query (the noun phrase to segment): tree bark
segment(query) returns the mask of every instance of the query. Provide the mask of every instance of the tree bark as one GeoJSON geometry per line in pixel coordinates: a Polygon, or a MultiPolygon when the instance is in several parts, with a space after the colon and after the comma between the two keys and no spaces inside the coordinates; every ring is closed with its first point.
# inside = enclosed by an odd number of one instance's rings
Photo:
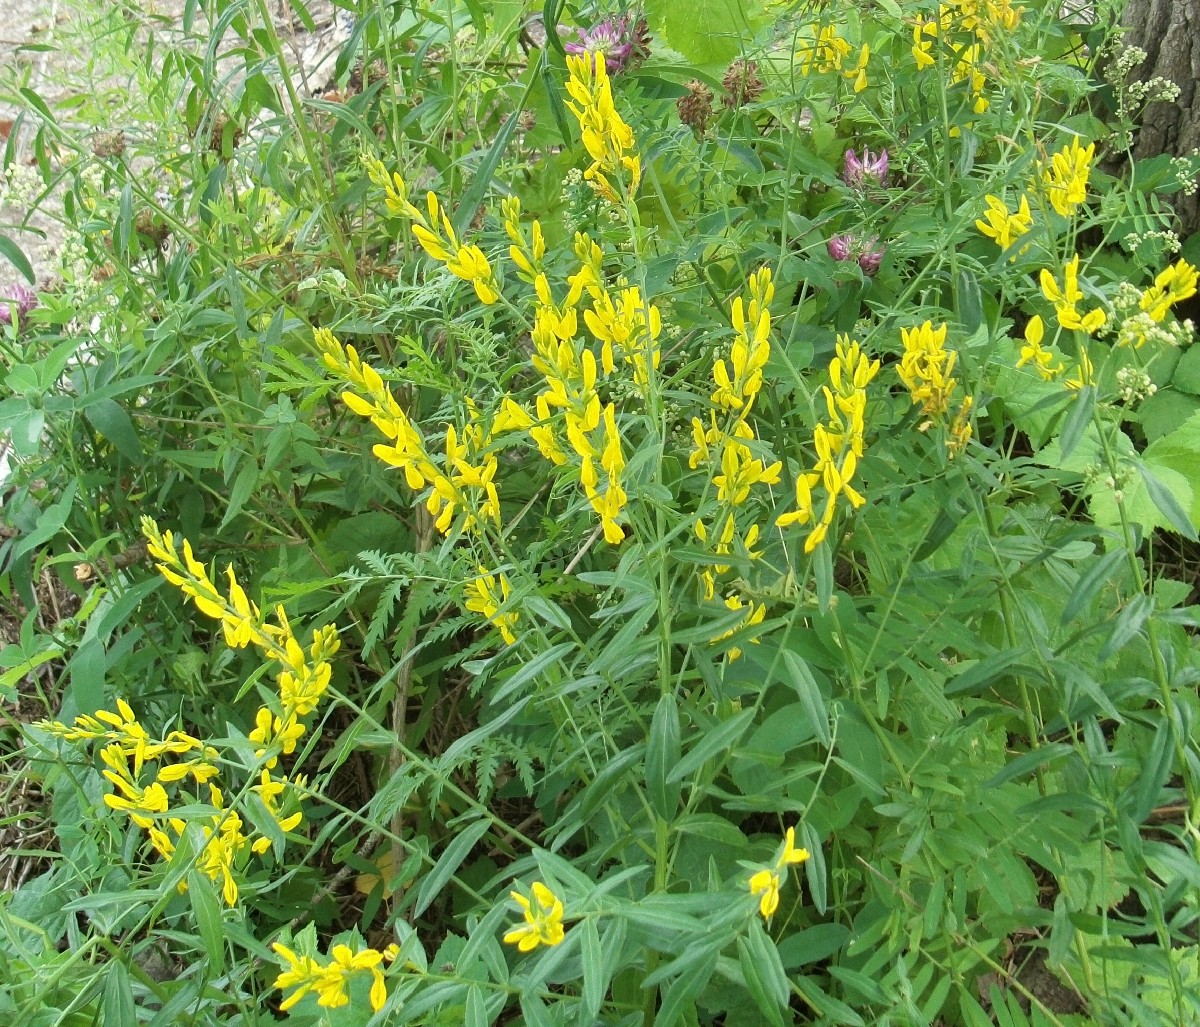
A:
{"type": "MultiPolygon", "coordinates": [[[[1149,158],[1165,153],[1184,157],[1200,146],[1200,0],[1129,0],[1122,16],[1122,24],[1127,30],[1122,43],[1146,50],[1147,58],[1131,75],[1131,80],[1143,82],[1160,77],[1175,83],[1180,89],[1179,99],[1173,103],[1157,101],[1147,105],[1133,147],[1133,159],[1149,158]]],[[[1181,221],[1181,235],[1185,237],[1200,230],[1200,193],[1177,192],[1169,197],[1181,221]]]]}

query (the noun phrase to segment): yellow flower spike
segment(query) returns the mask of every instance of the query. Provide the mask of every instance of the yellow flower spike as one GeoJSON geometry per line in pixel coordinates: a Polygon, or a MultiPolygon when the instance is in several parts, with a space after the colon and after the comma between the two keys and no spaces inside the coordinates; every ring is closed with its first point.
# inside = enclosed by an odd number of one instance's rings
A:
{"type": "Polygon", "coordinates": [[[1071,217],[1087,197],[1087,187],[1096,144],[1092,143],[1085,148],[1079,145],[1079,138],[1075,135],[1069,145],[1051,156],[1048,166],[1039,161],[1042,180],[1046,188],[1047,197],[1057,213],[1064,217],[1071,217]]]}
{"type": "Polygon", "coordinates": [[[1156,276],[1154,285],[1143,293],[1139,305],[1141,310],[1147,312],[1154,322],[1161,323],[1173,305],[1196,294],[1199,275],[1196,268],[1182,258],[1173,265],[1167,267],[1156,276]]]}
{"type": "Polygon", "coordinates": [[[628,194],[632,196],[640,184],[641,170],[640,159],[633,153],[634,141],[632,130],[621,118],[614,106],[603,53],[591,52],[577,55],[567,55],[566,62],[570,76],[566,87],[571,99],[566,104],[580,125],[582,142],[593,162],[584,174],[584,179],[608,202],[617,203],[621,200],[610,179],[624,177],[628,179],[628,194]]]}
{"type": "Polygon", "coordinates": [[[532,884],[532,901],[514,890],[509,895],[521,908],[525,922],[509,930],[502,938],[506,944],[516,944],[520,952],[530,952],[540,944],[551,946],[561,943],[565,935],[562,920],[565,912],[563,903],[546,885],[539,881],[532,884]]]}
{"type": "MultiPolygon", "coordinates": [[[[981,233],[996,242],[1001,250],[1005,250],[1012,246],[1029,231],[1032,225],[1032,217],[1027,196],[1022,195],[1015,212],[1010,212],[1004,202],[999,198],[990,194],[984,197],[988,207],[983,219],[976,220],[975,224],[981,233]]],[[[1020,250],[1023,254],[1028,248],[1028,244],[1020,250]]],[[[1014,262],[1017,254],[1013,254],[1009,259],[1014,262]]]]}
{"type": "Polygon", "coordinates": [[[479,577],[466,585],[467,601],[465,605],[468,611],[479,613],[499,630],[505,643],[509,645],[515,644],[516,640],[514,629],[519,624],[519,613],[515,611],[501,613],[500,608],[508,601],[511,590],[508,580],[504,574],[493,574],[486,571],[483,567],[479,567],[479,577]]]}
{"type": "Polygon", "coordinates": [[[299,955],[281,943],[275,942],[272,946],[273,951],[283,960],[286,969],[277,976],[273,984],[275,988],[282,990],[293,988],[298,989],[281,1002],[280,1009],[285,1012],[289,1010],[314,988],[321,970],[320,964],[312,957],[299,955]]]}

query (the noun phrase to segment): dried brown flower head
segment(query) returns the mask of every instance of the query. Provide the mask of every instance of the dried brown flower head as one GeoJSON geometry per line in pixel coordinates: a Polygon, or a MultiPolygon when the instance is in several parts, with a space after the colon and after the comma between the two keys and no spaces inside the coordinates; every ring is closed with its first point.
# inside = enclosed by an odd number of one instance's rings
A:
{"type": "Polygon", "coordinates": [[[691,128],[698,135],[703,134],[713,113],[713,93],[706,85],[696,78],[687,83],[688,92],[677,100],[677,107],[681,122],[691,128]]]}
{"type": "Polygon", "coordinates": [[[756,101],[763,91],[764,83],[758,76],[756,62],[739,59],[731,64],[722,80],[725,93],[724,103],[728,108],[738,109],[756,101]]]}

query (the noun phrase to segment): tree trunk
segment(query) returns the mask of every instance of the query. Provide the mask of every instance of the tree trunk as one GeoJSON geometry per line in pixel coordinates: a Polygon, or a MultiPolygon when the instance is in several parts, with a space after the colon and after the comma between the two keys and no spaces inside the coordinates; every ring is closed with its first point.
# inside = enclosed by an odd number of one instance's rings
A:
{"type": "MultiPolygon", "coordinates": [[[[1132,80],[1144,82],[1154,78],[1164,78],[1176,84],[1181,92],[1175,103],[1157,101],[1147,105],[1133,147],[1134,159],[1150,158],[1165,153],[1184,157],[1200,146],[1200,0],[1129,0],[1122,16],[1122,24],[1127,30],[1122,43],[1146,50],[1147,58],[1131,75],[1132,80]]],[[[1170,199],[1181,221],[1181,235],[1185,237],[1200,230],[1200,193],[1194,191],[1191,195],[1177,191],[1170,199]]]]}

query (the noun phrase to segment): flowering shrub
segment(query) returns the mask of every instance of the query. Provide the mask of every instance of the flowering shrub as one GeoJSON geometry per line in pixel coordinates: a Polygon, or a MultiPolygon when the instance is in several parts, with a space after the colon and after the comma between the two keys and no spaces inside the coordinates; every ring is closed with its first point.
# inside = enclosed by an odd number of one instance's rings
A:
{"type": "MultiPolygon", "coordinates": [[[[509,4],[362,22],[336,64],[336,98],[283,96],[253,61],[241,70],[243,104],[198,121],[156,193],[138,187],[131,140],[79,154],[71,209],[88,211],[74,271],[19,337],[0,410],[20,461],[2,584],[33,608],[36,573],[72,562],[80,611],[48,632],[30,618],[0,668],[5,689],[38,667],[60,667],[43,714],[21,722],[24,751],[48,795],[65,855],[0,905],[0,960],[21,967],[12,1008],[132,1023],[137,1010],[207,1022],[558,1024],[1189,1022],[1195,1018],[1196,778],[1194,596],[1187,570],[1200,514],[1200,386],[1187,316],[1198,287],[1194,240],[1172,250],[1164,189],[1179,165],[1112,171],[1129,110],[1098,118],[1106,94],[1084,54],[1104,40],[1045,6],[972,1],[853,11],[760,2],[715,34],[677,3],[541,29],[509,4]],[[84,360],[68,306],[100,313],[84,360]],[[222,553],[220,575],[195,554],[222,553]]],[[[285,66],[274,28],[224,23],[285,66]]]]}

